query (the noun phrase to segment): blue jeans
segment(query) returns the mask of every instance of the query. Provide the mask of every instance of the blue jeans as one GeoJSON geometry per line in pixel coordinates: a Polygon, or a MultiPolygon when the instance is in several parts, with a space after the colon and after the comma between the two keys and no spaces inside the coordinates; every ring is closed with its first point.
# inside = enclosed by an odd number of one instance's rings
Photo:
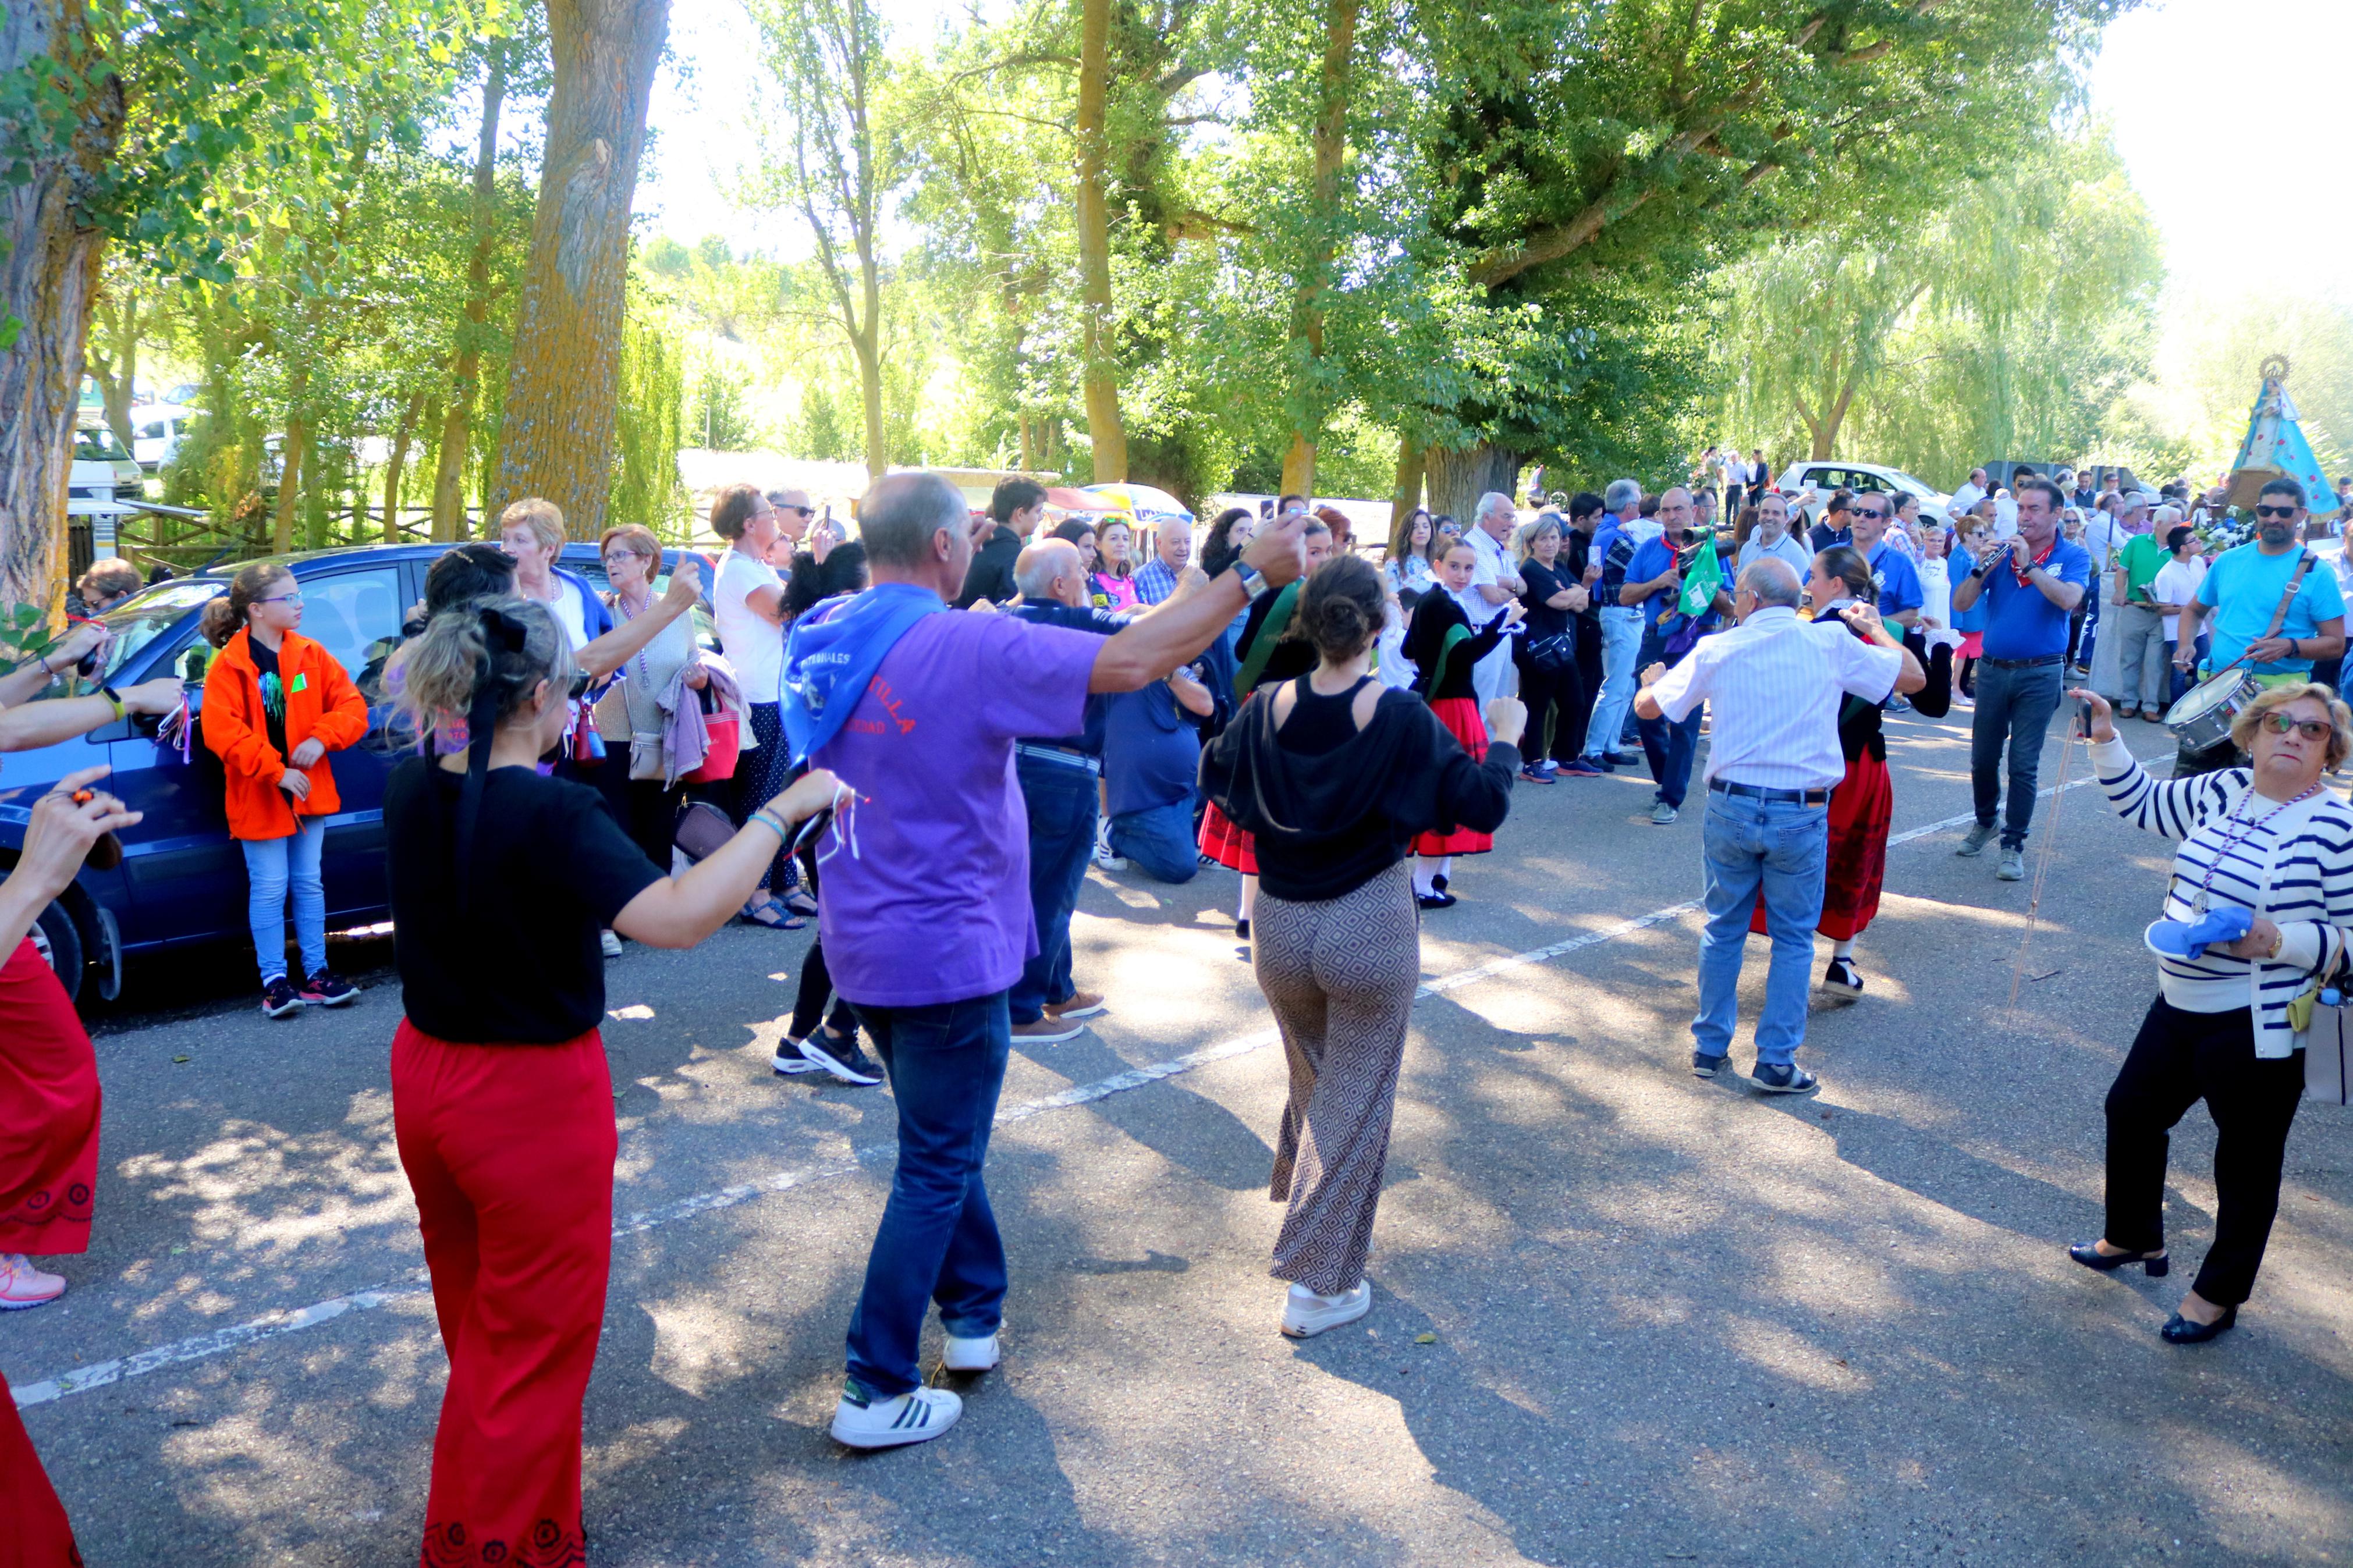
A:
{"type": "Polygon", "coordinates": [[[2038,788],[2040,757],[2052,717],[2061,700],[2063,674],[2058,662],[2019,668],[2001,668],[1989,659],[1979,661],[1972,727],[1971,769],[1976,818],[1980,825],[1992,826],[2002,796],[2001,765],[2006,747],[2008,754],[2008,805],[2000,837],[2004,848],[2021,848],[2028,836],[2038,788]]]}
{"type": "Polygon", "coordinates": [[[1109,837],[1112,849],[1155,880],[1180,885],[1193,879],[1200,868],[1189,803],[1180,801],[1117,816],[1111,820],[1109,837]]]}
{"type": "Polygon", "coordinates": [[[919,1342],[927,1300],[937,1300],[944,1331],[956,1337],[979,1338],[997,1331],[1008,1283],[1006,1258],[985,1185],[984,1165],[1011,1045],[1005,992],[952,1003],[895,1009],[855,1005],[892,1088],[897,1111],[898,1153],[892,1182],[848,1334],[847,1373],[869,1396],[892,1398],[920,1385],[919,1342]]]}
{"type": "Polygon", "coordinates": [[[1604,755],[1617,748],[1634,698],[1639,669],[1637,657],[1643,637],[1642,613],[1639,607],[1604,605],[1599,612],[1602,643],[1602,682],[1587,734],[1587,755],[1604,755]]]}
{"type": "Polygon", "coordinates": [[[321,870],[324,827],[323,818],[298,818],[297,832],[285,838],[240,841],[249,881],[248,920],[261,982],[287,974],[285,915],[290,882],[296,934],[305,978],[326,968],[324,894],[321,870]]]}
{"type": "Polygon", "coordinates": [[[1017,751],[1015,766],[1026,805],[1029,831],[1029,889],[1040,952],[1026,963],[1008,996],[1013,1024],[1037,1023],[1047,1003],[1063,1001],[1074,993],[1071,974],[1070,922],[1092,846],[1098,805],[1096,772],[1082,765],[1042,760],[1017,751]]]}
{"type": "Polygon", "coordinates": [[[1704,901],[1706,915],[1698,958],[1698,1010],[1692,1026],[1696,1051],[1714,1057],[1727,1055],[1737,1015],[1737,989],[1751,919],[1761,890],[1772,949],[1764,1008],[1756,1030],[1757,1061],[1761,1065],[1788,1065],[1805,1035],[1814,934],[1823,900],[1828,837],[1827,807],[1788,801],[1769,801],[1710,791],[1704,827],[1704,901]]]}
{"type": "MultiPolygon", "coordinates": [[[[1689,787],[1696,739],[1704,711],[1703,706],[1695,706],[1682,722],[1664,718],[1638,720],[1641,744],[1656,788],[1656,799],[1679,811],[1689,787]]],[[[1637,671],[1664,658],[1663,642],[1654,629],[1644,633],[1636,664],[1637,671]]]]}

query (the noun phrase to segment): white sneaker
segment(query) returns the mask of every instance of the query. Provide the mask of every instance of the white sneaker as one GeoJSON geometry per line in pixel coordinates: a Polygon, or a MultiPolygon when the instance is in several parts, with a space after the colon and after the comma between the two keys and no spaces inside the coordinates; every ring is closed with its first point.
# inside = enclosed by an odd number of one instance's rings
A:
{"type": "Polygon", "coordinates": [[[1282,1331],[1288,1336],[1306,1338],[1359,1320],[1367,1314],[1371,1301],[1369,1280],[1362,1280],[1352,1289],[1335,1296],[1320,1295],[1294,1283],[1289,1287],[1282,1321],[1282,1331]]]}
{"type": "Polygon", "coordinates": [[[1000,1364],[1001,1353],[997,1336],[993,1333],[980,1338],[962,1338],[951,1335],[946,1337],[943,1363],[946,1370],[956,1373],[976,1373],[987,1372],[1000,1364]]]}
{"type": "Polygon", "coordinates": [[[1111,845],[1108,821],[1100,820],[1092,854],[1093,864],[1109,872],[1128,869],[1129,863],[1126,858],[1119,855],[1111,845]]]}
{"type": "Polygon", "coordinates": [[[44,1272],[33,1267],[26,1255],[0,1255],[0,1310],[16,1310],[37,1307],[56,1300],[64,1293],[68,1284],[63,1277],[44,1272]]]}
{"type": "Polygon", "coordinates": [[[608,929],[600,931],[599,937],[603,956],[607,959],[618,958],[623,952],[621,941],[614,931],[608,929]]]}
{"type": "Polygon", "coordinates": [[[856,1399],[846,1390],[839,1402],[829,1431],[836,1441],[853,1448],[872,1449],[924,1442],[940,1436],[955,1425],[961,1415],[962,1399],[955,1393],[942,1389],[920,1387],[893,1398],[867,1401],[856,1399]]]}

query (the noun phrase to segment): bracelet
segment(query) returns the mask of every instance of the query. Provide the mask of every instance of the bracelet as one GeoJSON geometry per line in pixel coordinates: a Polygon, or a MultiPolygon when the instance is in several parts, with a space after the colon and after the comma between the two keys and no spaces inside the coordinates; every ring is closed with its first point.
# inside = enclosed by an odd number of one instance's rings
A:
{"type": "Polygon", "coordinates": [[[758,822],[775,831],[782,841],[789,845],[791,838],[791,834],[785,825],[764,807],[752,814],[746,823],[758,822]]]}
{"type": "Polygon", "coordinates": [[[99,694],[111,703],[113,710],[113,718],[117,722],[126,718],[126,708],[122,700],[111,685],[100,686],[99,694]]]}

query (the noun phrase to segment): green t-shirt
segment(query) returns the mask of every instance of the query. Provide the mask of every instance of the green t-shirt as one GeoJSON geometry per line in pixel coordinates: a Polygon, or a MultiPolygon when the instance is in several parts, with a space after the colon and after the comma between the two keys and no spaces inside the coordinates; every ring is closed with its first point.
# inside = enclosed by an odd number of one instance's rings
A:
{"type": "Polygon", "coordinates": [[[2155,576],[2171,557],[2152,532],[2132,536],[2123,548],[2118,558],[2120,567],[2126,574],[2126,598],[2128,602],[2145,605],[2154,604],[2149,589],[2155,576]]]}

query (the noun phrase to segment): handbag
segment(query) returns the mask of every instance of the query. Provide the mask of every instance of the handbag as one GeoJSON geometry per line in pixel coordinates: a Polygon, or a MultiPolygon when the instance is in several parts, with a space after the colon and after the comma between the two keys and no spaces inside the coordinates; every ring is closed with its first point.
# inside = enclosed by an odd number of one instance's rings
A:
{"type": "Polygon", "coordinates": [[[2342,959],[2335,970],[2325,976],[2316,970],[2311,988],[2291,1001],[2287,1011],[2292,1027],[2302,1022],[2297,1031],[2305,1039],[2306,1098],[2342,1108],[2353,1104],[2353,1029],[2348,1029],[2346,1018],[2348,980],[2342,959]]]}
{"type": "Polygon", "coordinates": [[[1572,631],[1527,641],[1524,650],[1525,658],[1539,671],[1549,674],[1563,671],[1576,663],[1576,636],[1572,631]]]}
{"type": "Polygon", "coordinates": [[[679,815],[673,831],[674,847],[690,860],[698,862],[724,847],[739,831],[727,815],[708,802],[695,802],[687,805],[679,815]]]}
{"type": "Polygon", "coordinates": [[[685,783],[723,783],[733,778],[741,752],[741,718],[735,708],[719,700],[707,687],[699,694],[705,716],[706,752],[702,764],[681,776],[685,783]]]}

